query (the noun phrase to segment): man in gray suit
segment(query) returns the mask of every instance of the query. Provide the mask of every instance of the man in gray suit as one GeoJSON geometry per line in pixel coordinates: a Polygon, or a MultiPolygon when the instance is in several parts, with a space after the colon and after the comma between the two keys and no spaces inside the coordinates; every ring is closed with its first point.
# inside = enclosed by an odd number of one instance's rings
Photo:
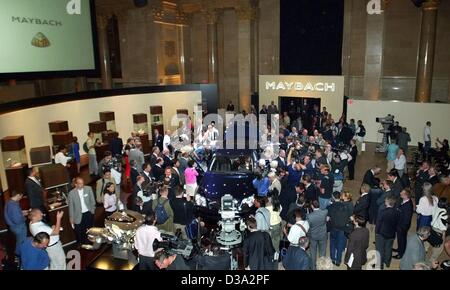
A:
{"type": "Polygon", "coordinates": [[[427,240],[430,234],[430,227],[420,227],[417,232],[417,233],[410,236],[407,241],[407,246],[404,254],[400,262],[400,270],[413,270],[416,263],[421,262],[425,262],[426,258],[426,251],[424,245],[424,241],[427,240]]]}
{"type": "Polygon", "coordinates": [[[75,188],[69,192],[68,199],[69,212],[70,222],[75,232],[78,243],[83,244],[88,243],[87,236],[87,230],[93,227],[95,208],[96,203],[92,189],[88,186],[84,186],[84,182],[82,178],[78,177],[75,181],[75,188]]]}
{"type": "Polygon", "coordinates": [[[130,150],[129,155],[129,160],[135,160],[136,162],[137,169],[140,174],[142,174],[143,170],[142,167],[145,162],[144,154],[142,150],[142,147],[143,146],[139,145],[137,147],[130,150]]]}
{"type": "Polygon", "coordinates": [[[313,211],[309,214],[307,219],[309,223],[310,227],[308,234],[310,239],[310,254],[312,261],[312,269],[315,270],[316,269],[317,251],[320,257],[324,257],[326,255],[327,235],[327,226],[326,228],[328,211],[327,209],[320,209],[319,201],[315,200],[311,203],[313,211]]]}

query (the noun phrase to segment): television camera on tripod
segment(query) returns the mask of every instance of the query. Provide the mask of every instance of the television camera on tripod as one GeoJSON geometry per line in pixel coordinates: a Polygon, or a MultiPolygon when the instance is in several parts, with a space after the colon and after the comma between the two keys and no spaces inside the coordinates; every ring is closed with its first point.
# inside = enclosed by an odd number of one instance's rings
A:
{"type": "Polygon", "coordinates": [[[387,116],[382,118],[378,117],[376,118],[376,122],[381,124],[383,128],[378,131],[379,133],[383,134],[382,140],[381,144],[377,145],[375,152],[384,153],[387,151],[388,141],[388,137],[391,132],[389,129],[394,123],[394,118],[396,118],[392,115],[388,114],[387,116]]]}

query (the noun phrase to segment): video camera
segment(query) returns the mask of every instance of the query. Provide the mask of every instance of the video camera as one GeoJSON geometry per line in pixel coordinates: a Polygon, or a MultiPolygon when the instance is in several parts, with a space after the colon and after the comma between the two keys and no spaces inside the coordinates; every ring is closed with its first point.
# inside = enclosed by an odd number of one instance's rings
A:
{"type": "Polygon", "coordinates": [[[376,121],[377,123],[386,124],[393,124],[394,122],[394,120],[395,116],[388,114],[387,116],[382,118],[378,117],[377,116],[376,121]]]}
{"type": "Polygon", "coordinates": [[[161,248],[171,255],[180,255],[187,259],[191,257],[194,247],[190,240],[184,240],[180,239],[175,236],[167,234],[162,233],[161,235],[162,241],[155,240],[153,244],[153,248],[155,251],[161,248]]]}
{"type": "Polygon", "coordinates": [[[144,196],[148,197],[152,195],[153,194],[158,194],[160,189],[163,187],[163,182],[161,181],[154,181],[152,180],[151,182],[147,182],[142,185],[142,192],[144,196]]]}

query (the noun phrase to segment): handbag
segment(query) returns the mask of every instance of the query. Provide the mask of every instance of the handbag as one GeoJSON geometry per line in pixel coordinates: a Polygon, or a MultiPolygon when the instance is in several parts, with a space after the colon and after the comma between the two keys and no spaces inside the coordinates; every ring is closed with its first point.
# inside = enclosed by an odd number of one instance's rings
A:
{"type": "Polygon", "coordinates": [[[432,228],[431,227],[430,234],[430,235],[427,240],[430,244],[431,246],[435,248],[440,247],[443,243],[443,241],[442,234],[437,232],[432,228]]]}

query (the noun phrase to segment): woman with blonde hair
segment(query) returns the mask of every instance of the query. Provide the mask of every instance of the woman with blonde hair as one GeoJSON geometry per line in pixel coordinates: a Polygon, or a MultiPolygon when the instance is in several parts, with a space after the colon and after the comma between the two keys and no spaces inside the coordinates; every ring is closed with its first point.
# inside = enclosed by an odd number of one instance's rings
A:
{"type": "Polygon", "coordinates": [[[345,190],[341,193],[340,198],[343,202],[353,201],[352,200],[352,195],[349,190],[345,190]]]}

